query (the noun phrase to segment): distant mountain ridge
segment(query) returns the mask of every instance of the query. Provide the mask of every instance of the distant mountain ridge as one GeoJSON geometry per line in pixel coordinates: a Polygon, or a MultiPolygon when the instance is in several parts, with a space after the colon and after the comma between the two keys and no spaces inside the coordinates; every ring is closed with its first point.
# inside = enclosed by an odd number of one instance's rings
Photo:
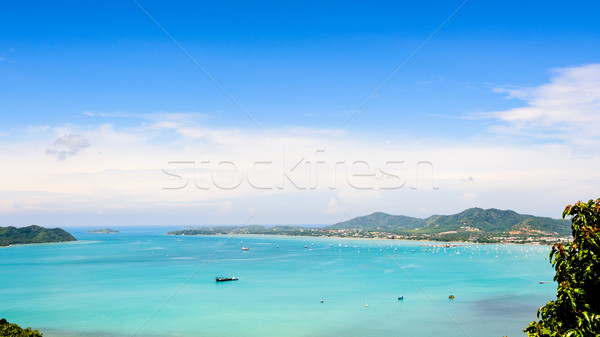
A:
{"type": "Polygon", "coordinates": [[[423,233],[437,233],[451,231],[470,230],[485,233],[519,232],[523,233],[530,232],[541,232],[551,234],[567,235],[571,233],[570,223],[562,220],[523,214],[510,210],[471,208],[462,212],[451,215],[434,215],[424,219],[400,215],[391,215],[386,213],[378,212],[356,218],[325,227],[327,229],[353,229],[367,231],[392,231],[396,232],[411,231],[417,231],[423,233]]]}
{"type": "Polygon", "coordinates": [[[50,229],[34,225],[26,227],[18,228],[10,226],[8,227],[0,227],[0,246],[6,246],[14,244],[46,243],[62,242],[71,241],[76,241],[76,238],[61,228],[56,228],[50,229]]]}

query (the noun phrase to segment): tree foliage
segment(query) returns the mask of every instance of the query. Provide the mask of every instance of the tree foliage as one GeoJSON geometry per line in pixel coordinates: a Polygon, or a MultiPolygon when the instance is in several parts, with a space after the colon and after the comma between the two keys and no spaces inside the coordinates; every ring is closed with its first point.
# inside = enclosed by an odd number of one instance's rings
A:
{"type": "Polygon", "coordinates": [[[392,215],[379,212],[349,220],[325,227],[325,229],[352,229],[389,231],[410,230],[419,230],[435,233],[461,229],[461,227],[468,226],[479,229],[483,233],[498,233],[524,229],[538,230],[549,233],[557,233],[561,235],[568,235],[570,231],[568,226],[561,220],[522,214],[509,210],[471,208],[457,214],[449,215],[433,215],[424,219],[399,215],[392,215]]]}
{"type": "Polygon", "coordinates": [[[572,206],[568,205],[563,213],[563,219],[568,216],[572,217],[572,224],[573,242],[565,244],[557,243],[553,246],[550,255],[551,262],[556,271],[554,279],[558,284],[557,299],[549,302],[538,310],[538,322],[534,321],[524,330],[531,337],[591,337],[600,335],[600,263],[599,259],[600,249],[600,199],[590,200],[586,203],[578,202],[572,206]]]}
{"type": "Polygon", "coordinates": [[[29,327],[25,329],[20,328],[17,324],[12,324],[8,322],[4,318],[0,320],[0,336],[13,337],[41,337],[44,335],[37,330],[33,330],[29,327]]]}
{"type": "Polygon", "coordinates": [[[6,227],[0,227],[0,246],[5,246],[15,244],[44,243],[56,242],[75,241],[77,240],[70,234],[61,228],[57,228],[49,229],[34,225],[32,226],[17,228],[12,226],[6,227]]]}

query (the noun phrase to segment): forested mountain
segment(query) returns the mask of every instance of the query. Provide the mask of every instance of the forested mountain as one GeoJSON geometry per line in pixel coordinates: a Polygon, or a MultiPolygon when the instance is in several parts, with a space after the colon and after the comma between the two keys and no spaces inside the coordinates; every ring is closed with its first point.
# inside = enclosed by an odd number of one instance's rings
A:
{"type": "Polygon", "coordinates": [[[74,237],[63,229],[59,228],[48,229],[40,226],[33,225],[26,227],[18,228],[10,226],[8,227],[0,227],[0,246],[5,246],[15,244],[45,243],[72,241],[76,241],[75,237],[74,237]]]}
{"type": "Polygon", "coordinates": [[[434,215],[424,219],[417,218],[400,215],[392,215],[379,212],[349,220],[325,227],[327,229],[354,229],[370,231],[403,231],[418,230],[423,233],[434,233],[463,230],[473,230],[485,233],[520,232],[533,232],[537,231],[551,234],[568,235],[571,231],[569,222],[551,218],[520,214],[510,210],[471,208],[457,214],[451,215],[434,215]]]}

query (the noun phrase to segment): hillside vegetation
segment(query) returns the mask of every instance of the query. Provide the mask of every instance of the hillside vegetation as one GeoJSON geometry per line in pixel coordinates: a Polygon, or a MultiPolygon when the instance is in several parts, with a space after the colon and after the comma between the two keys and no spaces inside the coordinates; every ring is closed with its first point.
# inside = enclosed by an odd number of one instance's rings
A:
{"type": "Polygon", "coordinates": [[[510,210],[471,208],[457,214],[451,215],[434,215],[424,219],[417,218],[400,215],[392,215],[379,212],[342,222],[324,228],[327,229],[354,229],[368,231],[387,231],[398,232],[417,231],[423,233],[437,233],[450,231],[473,230],[483,233],[495,233],[518,232],[522,233],[533,232],[542,232],[548,234],[566,235],[570,234],[570,226],[561,220],[544,217],[520,214],[510,210]]]}
{"type": "Polygon", "coordinates": [[[45,243],[76,241],[75,237],[74,237],[63,229],[59,228],[48,229],[40,226],[33,225],[26,227],[18,228],[10,226],[8,227],[0,227],[0,246],[6,246],[16,244],[45,243]]]}
{"type": "Polygon", "coordinates": [[[357,217],[350,220],[325,227],[331,229],[348,229],[371,230],[393,230],[404,229],[409,230],[418,228],[424,226],[424,219],[400,215],[392,215],[380,212],[376,212],[366,216],[357,217]]]}
{"type": "Polygon", "coordinates": [[[2,318],[0,321],[0,336],[15,337],[41,337],[44,335],[37,330],[34,330],[28,327],[24,329],[17,325],[18,324],[13,324],[9,323],[6,319],[2,318]]]}
{"type": "Polygon", "coordinates": [[[424,219],[400,215],[394,215],[378,212],[321,228],[294,226],[277,226],[269,227],[253,225],[249,226],[231,226],[203,227],[169,232],[168,235],[223,235],[246,234],[261,234],[298,236],[316,236],[370,238],[402,239],[449,241],[525,243],[538,243],[547,244],[562,240],[567,240],[571,233],[570,226],[561,220],[522,214],[509,210],[472,208],[453,215],[435,215],[424,219]]]}

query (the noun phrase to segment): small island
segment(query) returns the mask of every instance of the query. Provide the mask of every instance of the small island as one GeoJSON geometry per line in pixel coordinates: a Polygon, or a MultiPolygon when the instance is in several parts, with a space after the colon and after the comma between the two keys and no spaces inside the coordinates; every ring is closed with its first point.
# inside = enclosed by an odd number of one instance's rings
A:
{"type": "Polygon", "coordinates": [[[60,228],[54,228],[50,229],[39,226],[33,225],[31,226],[19,228],[11,226],[7,227],[0,227],[0,246],[8,246],[16,244],[50,243],[76,241],[76,238],[71,235],[71,234],[60,228]]]}
{"type": "Polygon", "coordinates": [[[105,229],[91,230],[85,232],[88,233],[96,233],[105,234],[109,234],[120,233],[118,232],[120,231],[107,228],[103,228],[105,229]]]}

